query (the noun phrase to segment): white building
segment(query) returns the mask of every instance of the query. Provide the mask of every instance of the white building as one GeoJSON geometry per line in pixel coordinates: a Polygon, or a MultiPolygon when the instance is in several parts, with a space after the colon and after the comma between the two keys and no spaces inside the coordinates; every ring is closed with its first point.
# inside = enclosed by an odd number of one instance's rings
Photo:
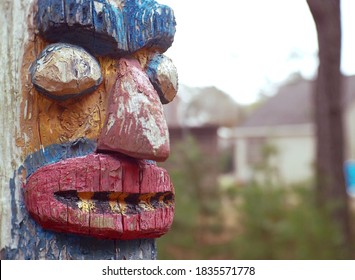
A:
{"type": "MultiPolygon", "coordinates": [[[[260,107],[240,126],[235,129],[234,134],[236,143],[235,154],[235,175],[238,181],[247,182],[253,179],[262,180],[266,172],[272,179],[287,184],[301,182],[311,178],[314,173],[315,149],[315,132],[313,122],[313,81],[299,80],[281,87],[278,93],[267,101],[260,107]],[[264,156],[268,151],[269,157],[264,156]]],[[[344,112],[346,137],[346,159],[355,159],[355,76],[344,78],[344,112]]]]}

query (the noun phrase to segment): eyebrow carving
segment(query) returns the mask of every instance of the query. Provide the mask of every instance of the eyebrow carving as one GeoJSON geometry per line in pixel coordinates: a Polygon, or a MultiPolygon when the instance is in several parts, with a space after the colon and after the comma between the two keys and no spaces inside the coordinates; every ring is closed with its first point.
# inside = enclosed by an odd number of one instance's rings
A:
{"type": "Polygon", "coordinates": [[[66,42],[82,46],[94,54],[99,55],[119,56],[133,52],[146,47],[150,47],[155,49],[162,53],[166,51],[172,44],[174,39],[176,22],[173,11],[170,7],[160,4],[153,0],[121,0],[119,5],[114,5],[110,3],[113,1],[99,0],[38,0],[37,27],[41,36],[49,42],[66,42]]]}

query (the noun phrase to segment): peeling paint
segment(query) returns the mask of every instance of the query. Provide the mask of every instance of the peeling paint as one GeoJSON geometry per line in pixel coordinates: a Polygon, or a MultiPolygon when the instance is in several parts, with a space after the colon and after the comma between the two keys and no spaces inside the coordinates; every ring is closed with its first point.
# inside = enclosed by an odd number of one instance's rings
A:
{"type": "Polygon", "coordinates": [[[59,100],[64,100],[86,94],[90,93],[96,89],[102,81],[101,69],[98,61],[85,50],[83,48],[68,44],[59,43],[47,46],[41,53],[31,66],[30,73],[31,71],[32,82],[38,91],[51,98],[59,100]]]}
{"type": "MultiPolygon", "coordinates": [[[[4,89],[5,102],[0,102],[0,116],[7,116],[10,124],[3,132],[9,134],[5,141],[6,147],[0,146],[5,161],[1,163],[1,199],[11,197],[11,203],[1,203],[1,259],[156,259],[156,247],[154,239],[147,239],[119,242],[107,240],[100,240],[67,234],[59,234],[43,229],[29,217],[25,208],[20,183],[23,179],[11,172],[20,164],[21,156],[27,156],[24,165],[20,167],[18,173],[26,168],[28,177],[40,167],[72,156],[76,157],[96,150],[96,140],[105,126],[109,137],[115,141],[117,136],[113,136],[108,133],[114,130],[120,116],[126,124],[121,131],[130,136],[126,140],[135,144],[138,151],[153,149],[154,158],[161,160],[167,157],[169,149],[168,136],[161,137],[152,144],[153,139],[160,131],[164,134],[167,129],[165,121],[160,124],[153,117],[157,111],[157,119],[163,118],[161,104],[151,107],[147,103],[151,98],[156,101],[156,95],[147,78],[137,74],[136,79],[138,86],[131,92],[139,96],[129,105],[134,116],[133,110],[145,110],[148,114],[142,114],[134,121],[125,118],[125,106],[114,112],[104,127],[105,118],[109,112],[108,96],[113,90],[105,90],[115,86],[110,80],[116,79],[115,69],[113,74],[102,72],[106,83],[97,87],[97,94],[60,102],[50,100],[44,96],[40,96],[32,85],[28,73],[29,66],[40,52],[49,44],[35,32],[33,22],[28,25],[32,37],[26,46],[23,65],[17,61],[21,54],[23,38],[27,38],[22,29],[26,27],[24,19],[28,12],[30,1],[18,0],[10,1],[4,0],[10,9],[0,21],[0,28],[7,31],[1,33],[2,42],[11,41],[10,45],[3,44],[1,48],[3,64],[15,69],[21,69],[22,76],[10,74],[9,79],[0,84],[4,89]],[[77,139],[92,139],[94,145],[89,144],[83,151],[83,146],[74,144],[77,139]],[[23,102],[22,106],[23,114],[15,112],[21,112],[18,95],[21,84],[24,89],[22,93],[23,102]],[[13,141],[16,130],[21,131],[23,142],[13,141]],[[17,125],[9,127],[21,117],[21,128],[17,125]],[[15,108],[1,107],[4,104],[15,104],[15,108]],[[132,136],[139,122],[139,134],[132,136]],[[21,19],[21,27],[14,21],[21,19]],[[7,216],[10,211],[12,213],[10,222],[7,216]],[[159,143],[162,138],[166,140],[164,144],[159,143]],[[148,86],[149,95],[145,95],[148,86]],[[8,173],[3,176],[3,169],[8,173]],[[68,144],[74,148],[69,149],[68,144]],[[18,14],[22,16],[14,18],[18,14]],[[17,142],[21,146],[16,147],[17,142]]],[[[148,0],[140,1],[108,0],[117,8],[130,14],[130,20],[136,17],[137,21],[130,25],[130,48],[156,48],[155,51],[163,52],[171,45],[175,31],[175,20],[171,9],[148,0]],[[150,33],[142,29],[157,28],[151,38],[150,33]],[[138,26],[135,35],[133,26],[138,26]]],[[[66,4],[76,3],[72,19],[64,10],[53,11],[59,25],[65,22],[65,30],[74,30],[68,38],[62,31],[51,34],[61,36],[65,40],[74,38],[78,44],[97,44],[93,47],[107,53],[111,43],[120,44],[121,40],[112,41],[107,45],[100,45],[97,39],[86,35],[94,33],[90,26],[85,36],[76,32],[81,29],[74,23],[85,19],[78,14],[79,0],[65,0],[66,4]]],[[[106,26],[96,26],[110,31],[110,37],[117,38],[123,33],[109,21],[106,26]]],[[[146,226],[146,221],[130,220],[128,216],[122,223],[122,227],[131,227],[135,231],[138,225],[146,226]]],[[[115,58],[109,58],[102,66],[107,70],[110,64],[115,65],[115,58]]],[[[112,207],[124,212],[128,207],[120,204],[112,207]]],[[[125,103],[124,98],[115,96],[115,103],[120,102],[125,103]]],[[[150,209],[149,203],[141,202],[142,208],[150,209]]],[[[100,226],[104,225],[102,219],[92,220],[100,226]]],[[[104,11],[108,7],[105,0],[96,0],[104,5],[104,11]]],[[[135,64],[138,73],[143,73],[142,69],[135,64]]],[[[162,181],[166,178],[156,175],[157,179],[162,181]]],[[[117,17],[117,10],[113,14],[103,14],[117,17]]],[[[117,26],[121,29],[123,21],[119,21],[117,26]]],[[[79,66],[78,73],[84,69],[79,66]]],[[[47,1],[38,0],[41,4],[47,1]]],[[[108,219],[107,225],[112,224],[108,219]]],[[[99,18],[95,18],[96,24],[99,18]]]]}
{"type": "Polygon", "coordinates": [[[129,53],[133,53],[139,49],[152,47],[164,53],[172,44],[176,30],[175,28],[176,24],[174,14],[171,8],[160,4],[153,0],[140,1],[136,0],[123,0],[119,1],[109,0],[82,1],[74,0],[64,0],[65,5],[58,5],[49,0],[39,0],[39,9],[37,21],[38,29],[40,33],[47,41],[54,42],[60,41],[80,45],[94,53],[100,55],[120,56],[129,53]],[[92,13],[87,12],[85,19],[78,15],[82,13],[84,4],[92,9],[92,13]]]}
{"type": "Polygon", "coordinates": [[[169,136],[167,126],[163,112],[162,104],[160,103],[158,95],[152,86],[147,76],[140,67],[137,60],[132,58],[128,59],[120,59],[118,68],[119,72],[116,82],[109,95],[109,117],[106,121],[98,141],[98,148],[104,150],[116,151],[133,157],[156,160],[165,160],[169,153],[169,136]],[[133,134],[135,140],[129,140],[133,134]]]}

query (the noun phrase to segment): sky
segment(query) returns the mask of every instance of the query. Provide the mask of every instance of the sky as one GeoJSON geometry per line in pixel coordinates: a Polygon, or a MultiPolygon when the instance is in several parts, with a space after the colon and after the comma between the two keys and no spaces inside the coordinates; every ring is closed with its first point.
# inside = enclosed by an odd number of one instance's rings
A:
{"type": "MultiPolygon", "coordinates": [[[[156,0],[160,3],[170,6],[174,11],[177,24],[177,29],[173,45],[165,54],[172,59],[178,70],[179,76],[179,83],[192,87],[198,87],[215,86],[230,95],[240,104],[249,104],[257,100],[261,93],[269,95],[274,93],[278,86],[282,85],[292,73],[299,72],[306,78],[310,79],[314,77],[318,67],[317,48],[317,37],[314,22],[307,5],[306,0],[214,0],[156,0]]],[[[355,74],[355,17],[351,14],[355,9],[355,0],[342,0],[342,69],[343,73],[347,75],[355,74]]]]}

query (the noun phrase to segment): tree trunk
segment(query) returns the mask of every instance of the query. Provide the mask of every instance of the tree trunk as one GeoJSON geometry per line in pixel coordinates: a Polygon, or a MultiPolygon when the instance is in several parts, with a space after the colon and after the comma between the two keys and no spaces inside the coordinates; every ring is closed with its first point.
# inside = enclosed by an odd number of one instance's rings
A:
{"type": "Polygon", "coordinates": [[[316,25],[318,37],[319,53],[319,66],[314,98],[315,118],[317,143],[316,162],[317,195],[318,203],[322,206],[330,206],[332,218],[341,229],[343,249],[347,248],[351,249],[351,234],[348,201],[346,190],[346,185],[343,171],[344,159],[343,104],[342,95],[343,91],[342,84],[342,78],[340,70],[341,46],[341,25],[340,4],[340,0],[307,0],[308,4],[316,25]]]}
{"type": "Polygon", "coordinates": [[[0,129],[1,133],[0,138],[0,218],[1,232],[0,255],[1,259],[156,259],[156,247],[154,239],[144,239],[127,241],[101,240],[89,237],[85,237],[68,234],[62,234],[44,230],[30,218],[24,205],[22,187],[20,182],[22,157],[20,149],[17,144],[22,141],[19,130],[21,94],[21,80],[20,76],[24,46],[27,36],[27,19],[32,1],[24,0],[0,0],[0,39],[1,43],[0,50],[0,129]]]}

